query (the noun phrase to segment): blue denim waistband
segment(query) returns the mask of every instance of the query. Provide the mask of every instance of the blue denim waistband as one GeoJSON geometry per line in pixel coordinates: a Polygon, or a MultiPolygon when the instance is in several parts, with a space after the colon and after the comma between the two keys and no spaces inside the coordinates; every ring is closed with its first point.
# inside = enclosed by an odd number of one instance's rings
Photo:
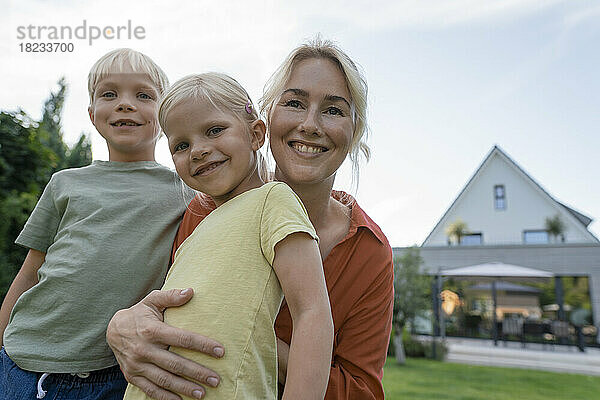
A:
{"type": "Polygon", "coordinates": [[[88,373],[83,374],[59,373],[51,373],[47,378],[48,381],[52,380],[56,382],[59,381],[67,383],[103,383],[110,382],[122,375],[122,373],[118,365],[115,366],[95,371],[91,371],[88,373]]]}

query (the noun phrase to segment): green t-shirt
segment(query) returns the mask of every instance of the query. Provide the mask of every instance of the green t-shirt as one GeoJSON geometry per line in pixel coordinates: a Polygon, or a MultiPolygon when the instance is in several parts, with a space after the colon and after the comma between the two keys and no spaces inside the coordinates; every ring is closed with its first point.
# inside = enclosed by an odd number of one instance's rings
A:
{"type": "Polygon", "coordinates": [[[94,161],[92,165],[81,168],[64,170],[54,174],[16,242],[26,247],[46,252],[46,258],[38,273],[39,283],[23,294],[16,303],[4,334],[4,345],[9,356],[22,369],[39,372],[66,373],[85,372],[109,367],[117,364],[105,338],[106,325],[116,311],[134,304],[150,291],[162,285],[168,266],[171,246],[182,215],[192,195],[191,190],[185,186],[173,171],[155,162],[118,162],[94,161]]]}
{"type": "MultiPolygon", "coordinates": [[[[274,324],[283,296],[279,282],[272,267],[275,245],[287,236],[296,232],[305,232],[317,239],[316,233],[300,200],[286,184],[278,182],[265,184],[261,187],[243,193],[223,204],[207,216],[177,250],[174,262],[168,274],[163,290],[192,287],[196,293],[190,302],[180,307],[166,309],[165,321],[170,325],[197,332],[219,341],[225,348],[225,356],[221,359],[215,359],[197,352],[176,348],[170,349],[215,371],[222,377],[218,388],[207,388],[207,398],[215,400],[254,399],[277,399],[277,360],[274,324]]],[[[129,384],[124,400],[148,399],[142,391],[129,384]]]]}

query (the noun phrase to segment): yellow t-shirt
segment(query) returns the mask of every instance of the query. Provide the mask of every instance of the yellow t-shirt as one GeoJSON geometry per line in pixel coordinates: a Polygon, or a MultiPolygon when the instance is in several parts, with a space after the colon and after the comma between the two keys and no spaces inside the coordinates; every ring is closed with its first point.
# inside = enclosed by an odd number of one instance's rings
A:
{"type": "MultiPolygon", "coordinates": [[[[190,302],[180,307],[166,309],[164,321],[170,325],[200,333],[223,343],[226,355],[220,360],[198,353],[179,348],[170,348],[174,352],[216,371],[222,379],[217,388],[207,387],[207,399],[277,399],[277,361],[274,323],[283,298],[282,290],[272,267],[275,245],[291,233],[306,232],[318,241],[316,233],[300,200],[285,183],[273,182],[241,194],[223,204],[206,217],[177,250],[173,264],[167,276],[163,290],[192,287],[195,294],[190,302]]],[[[130,384],[123,399],[130,400],[148,398],[138,389],[130,384]]]]}

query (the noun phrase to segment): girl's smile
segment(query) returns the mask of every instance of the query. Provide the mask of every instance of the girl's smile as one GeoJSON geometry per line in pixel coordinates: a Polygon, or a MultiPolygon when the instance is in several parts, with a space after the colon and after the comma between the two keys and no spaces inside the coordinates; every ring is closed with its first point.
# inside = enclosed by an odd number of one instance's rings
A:
{"type": "Polygon", "coordinates": [[[260,148],[264,135],[258,139],[248,123],[242,120],[232,113],[224,112],[218,109],[210,102],[204,99],[183,101],[175,106],[169,114],[166,121],[165,132],[168,138],[169,146],[177,172],[187,185],[210,196],[219,205],[248,190],[261,186],[263,182],[258,173],[256,151],[260,148]]]}

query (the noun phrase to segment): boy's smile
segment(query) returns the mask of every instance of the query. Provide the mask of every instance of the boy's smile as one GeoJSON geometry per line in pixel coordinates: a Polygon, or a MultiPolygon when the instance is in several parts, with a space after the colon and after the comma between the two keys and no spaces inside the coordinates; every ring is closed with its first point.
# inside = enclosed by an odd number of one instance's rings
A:
{"type": "Polygon", "coordinates": [[[158,91],[148,76],[142,73],[126,72],[110,74],[99,82],[94,93],[93,102],[89,109],[90,119],[100,134],[104,137],[107,142],[111,161],[133,161],[154,160],[154,150],[159,131],[157,119],[157,105],[158,91]]]}

